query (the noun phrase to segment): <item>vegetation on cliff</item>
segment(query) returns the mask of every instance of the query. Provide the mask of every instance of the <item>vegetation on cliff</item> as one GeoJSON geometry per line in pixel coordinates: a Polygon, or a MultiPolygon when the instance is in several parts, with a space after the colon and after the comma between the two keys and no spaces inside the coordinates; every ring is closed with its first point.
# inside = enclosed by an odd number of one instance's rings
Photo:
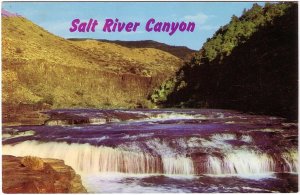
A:
{"type": "Polygon", "coordinates": [[[166,82],[154,91],[151,97],[152,101],[165,106],[192,107],[204,108],[202,107],[233,109],[266,114],[283,116],[293,119],[297,119],[297,100],[298,60],[297,3],[289,2],[290,3],[267,3],[263,8],[255,3],[251,9],[245,10],[241,17],[232,16],[230,23],[222,27],[216,32],[212,38],[207,40],[202,49],[187,63],[178,71],[175,77],[166,82]]]}

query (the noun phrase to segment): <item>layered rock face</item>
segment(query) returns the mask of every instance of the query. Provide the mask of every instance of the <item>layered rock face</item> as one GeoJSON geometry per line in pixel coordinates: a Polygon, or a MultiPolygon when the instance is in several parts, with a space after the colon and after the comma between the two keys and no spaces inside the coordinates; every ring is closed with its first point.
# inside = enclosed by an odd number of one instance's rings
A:
{"type": "Polygon", "coordinates": [[[80,176],[69,166],[65,165],[64,162],[65,161],[53,159],[44,159],[32,157],[18,157],[7,155],[3,155],[2,158],[3,167],[2,184],[2,189],[4,193],[85,193],[87,192],[83,185],[82,185],[80,176]]]}

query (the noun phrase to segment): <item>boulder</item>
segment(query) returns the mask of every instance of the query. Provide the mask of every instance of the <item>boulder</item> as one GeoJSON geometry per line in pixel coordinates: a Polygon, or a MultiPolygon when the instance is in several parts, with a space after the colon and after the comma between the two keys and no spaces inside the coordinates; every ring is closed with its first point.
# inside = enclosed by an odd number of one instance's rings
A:
{"type": "Polygon", "coordinates": [[[82,184],[80,176],[69,166],[65,165],[64,161],[55,159],[45,159],[34,157],[29,156],[25,157],[18,157],[7,155],[2,155],[2,166],[3,171],[2,178],[2,189],[4,193],[86,193],[87,191],[82,184]]]}

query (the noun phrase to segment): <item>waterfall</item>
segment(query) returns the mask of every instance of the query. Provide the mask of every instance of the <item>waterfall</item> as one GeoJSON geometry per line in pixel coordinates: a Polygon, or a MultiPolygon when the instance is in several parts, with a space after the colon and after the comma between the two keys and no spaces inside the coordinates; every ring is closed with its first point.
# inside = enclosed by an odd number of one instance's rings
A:
{"type": "Polygon", "coordinates": [[[252,150],[235,150],[237,151],[232,151],[228,154],[225,155],[225,166],[224,170],[232,174],[234,173],[241,174],[257,174],[264,173],[275,172],[275,163],[272,157],[264,153],[259,153],[252,150]]]}
{"type": "Polygon", "coordinates": [[[164,172],[166,174],[178,174],[193,175],[194,173],[193,161],[189,158],[183,157],[176,157],[178,158],[172,157],[164,157],[163,159],[162,157],[164,172]]]}
{"type": "Polygon", "coordinates": [[[3,145],[3,155],[25,156],[28,155],[37,156],[43,158],[54,158],[64,160],[66,164],[74,168],[76,171],[85,173],[106,172],[115,172],[147,174],[157,174],[161,173],[168,174],[194,174],[193,164],[191,159],[183,157],[173,157],[171,158],[157,157],[141,152],[137,152],[125,151],[118,148],[113,148],[101,146],[93,146],[89,144],[78,144],[74,143],[70,144],[53,142],[43,143],[36,141],[27,141],[13,145],[3,145]]]}
{"type": "MultiPolygon", "coordinates": [[[[154,156],[141,150],[114,148],[103,146],[93,146],[89,144],[79,144],[75,143],[69,144],[65,142],[50,142],[26,141],[12,145],[3,145],[3,155],[25,156],[30,155],[45,158],[54,158],[64,160],[66,164],[71,166],[77,171],[83,173],[112,172],[116,172],[138,174],[162,174],[195,175],[200,173],[196,173],[195,165],[191,158],[183,156],[169,156],[172,151],[163,144],[159,144],[153,145],[156,141],[152,140],[152,145],[148,144],[160,155],[154,156]],[[162,149],[160,152],[158,148],[162,149]]],[[[218,156],[211,155],[207,156],[207,161],[203,161],[207,171],[200,174],[206,173],[217,175],[231,174],[248,175],[271,173],[276,172],[276,167],[282,166],[281,172],[298,172],[298,154],[297,149],[293,149],[276,154],[276,157],[257,151],[250,149],[245,148],[241,149],[236,149],[226,150],[218,156]]]]}
{"type": "MultiPolygon", "coordinates": [[[[276,163],[272,156],[264,153],[257,152],[253,150],[243,149],[238,150],[232,150],[223,154],[225,155],[221,157],[209,156],[207,164],[208,173],[220,175],[225,174],[241,174],[239,175],[248,174],[259,174],[270,173],[275,172],[276,167],[276,163]]],[[[284,172],[298,172],[298,163],[297,158],[298,154],[297,151],[292,149],[290,152],[285,152],[278,155],[285,160],[279,163],[284,163],[284,172]]]]}
{"type": "Polygon", "coordinates": [[[282,155],[282,159],[283,159],[287,166],[284,166],[284,171],[288,172],[292,172],[297,173],[298,171],[298,154],[297,149],[293,149],[288,152],[284,152],[282,155]]]}

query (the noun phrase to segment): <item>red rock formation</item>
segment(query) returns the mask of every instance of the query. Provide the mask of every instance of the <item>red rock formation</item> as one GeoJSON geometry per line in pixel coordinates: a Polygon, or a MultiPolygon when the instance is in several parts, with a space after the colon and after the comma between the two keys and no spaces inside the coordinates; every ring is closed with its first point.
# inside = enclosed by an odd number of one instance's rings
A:
{"type": "Polygon", "coordinates": [[[44,163],[42,170],[33,170],[32,166],[28,166],[28,164],[22,165],[22,157],[17,157],[6,155],[2,156],[3,171],[2,180],[2,189],[4,193],[83,193],[87,192],[83,185],[82,185],[80,176],[69,166],[65,165],[62,160],[50,159],[41,159],[44,163]]]}

